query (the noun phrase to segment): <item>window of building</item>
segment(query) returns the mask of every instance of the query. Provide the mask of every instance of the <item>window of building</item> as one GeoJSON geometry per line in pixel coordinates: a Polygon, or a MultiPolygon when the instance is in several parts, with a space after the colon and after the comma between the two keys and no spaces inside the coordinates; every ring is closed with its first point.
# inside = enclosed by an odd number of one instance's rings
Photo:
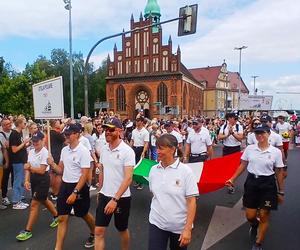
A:
{"type": "Polygon", "coordinates": [[[134,63],[134,67],[135,73],[140,73],[140,60],[135,60],[134,63]]]}
{"type": "Polygon", "coordinates": [[[162,67],[163,72],[164,71],[168,71],[168,57],[164,56],[163,58],[162,67]]]}
{"type": "Polygon", "coordinates": [[[161,106],[163,107],[167,105],[168,103],[168,92],[167,87],[165,83],[161,82],[158,87],[158,91],[157,96],[158,94],[158,102],[161,102],[161,106]]]}
{"type": "Polygon", "coordinates": [[[119,75],[122,74],[122,62],[118,62],[117,65],[117,71],[119,75]]]}
{"type": "Polygon", "coordinates": [[[159,70],[159,58],[153,58],[153,72],[158,72],[159,70]]]}
{"type": "Polygon", "coordinates": [[[134,56],[139,56],[140,54],[140,33],[135,33],[134,36],[134,56]]]}
{"type": "Polygon", "coordinates": [[[148,55],[149,51],[149,32],[144,32],[144,55],[148,55]]]}
{"type": "Polygon", "coordinates": [[[131,72],[131,61],[126,61],[126,74],[130,74],[131,72]]]}
{"type": "Polygon", "coordinates": [[[126,111],[126,102],[125,89],[121,84],[117,89],[116,94],[117,110],[118,111],[126,111]]]}
{"type": "Polygon", "coordinates": [[[149,71],[149,59],[144,59],[144,73],[150,72],[149,71]]]}
{"type": "Polygon", "coordinates": [[[184,86],[183,95],[183,109],[186,110],[187,108],[187,85],[184,86]]]}

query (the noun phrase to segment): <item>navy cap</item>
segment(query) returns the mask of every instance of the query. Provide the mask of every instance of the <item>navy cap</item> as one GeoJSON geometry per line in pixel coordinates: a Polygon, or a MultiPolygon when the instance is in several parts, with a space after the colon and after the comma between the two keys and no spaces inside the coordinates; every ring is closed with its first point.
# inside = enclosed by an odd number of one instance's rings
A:
{"type": "Polygon", "coordinates": [[[31,138],[33,142],[38,142],[39,140],[43,140],[44,136],[44,135],[41,131],[37,131],[37,132],[33,134],[31,138]]]}
{"type": "Polygon", "coordinates": [[[263,122],[272,122],[272,117],[268,115],[263,115],[262,117],[261,115],[260,121],[263,122]]]}
{"type": "Polygon", "coordinates": [[[82,126],[78,123],[74,123],[76,124],[71,124],[66,127],[64,131],[64,134],[81,133],[82,131],[82,126]]]}
{"type": "Polygon", "coordinates": [[[254,132],[255,133],[271,132],[270,131],[270,127],[268,125],[264,124],[259,124],[259,125],[255,127],[254,132]]]}
{"type": "Polygon", "coordinates": [[[104,124],[103,123],[103,127],[115,128],[119,128],[122,129],[123,127],[121,122],[118,118],[114,117],[112,118],[110,118],[109,121],[104,124]]]}

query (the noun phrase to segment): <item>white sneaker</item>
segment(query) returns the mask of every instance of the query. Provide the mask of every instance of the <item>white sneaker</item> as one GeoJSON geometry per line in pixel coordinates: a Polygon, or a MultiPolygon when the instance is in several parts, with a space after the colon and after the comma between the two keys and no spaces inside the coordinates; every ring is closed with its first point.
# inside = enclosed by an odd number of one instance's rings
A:
{"type": "Polygon", "coordinates": [[[91,185],[89,189],[89,191],[93,191],[97,189],[97,188],[91,185]]]}
{"type": "Polygon", "coordinates": [[[23,203],[21,204],[27,207],[29,207],[29,204],[21,201],[20,203],[23,203]]]}
{"type": "Polygon", "coordinates": [[[0,210],[3,210],[7,208],[7,206],[0,204],[0,210]]]}
{"type": "Polygon", "coordinates": [[[6,206],[10,205],[11,203],[8,198],[9,197],[4,197],[6,198],[2,198],[2,204],[6,206]]]}
{"type": "Polygon", "coordinates": [[[27,208],[28,207],[23,204],[21,203],[23,202],[19,202],[15,204],[14,204],[12,208],[15,209],[22,210],[27,208]]]}
{"type": "Polygon", "coordinates": [[[75,214],[74,208],[72,208],[70,212],[70,215],[74,216],[75,214]]]}

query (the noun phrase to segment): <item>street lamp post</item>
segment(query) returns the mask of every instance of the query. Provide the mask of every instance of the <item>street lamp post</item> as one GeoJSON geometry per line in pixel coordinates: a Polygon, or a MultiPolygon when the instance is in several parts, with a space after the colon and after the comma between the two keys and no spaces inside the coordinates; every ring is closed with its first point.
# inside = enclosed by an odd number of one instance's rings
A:
{"type": "Polygon", "coordinates": [[[66,5],[65,4],[65,9],[68,10],[69,14],[69,59],[70,83],[70,96],[71,116],[72,120],[74,117],[74,109],[73,90],[73,71],[72,52],[72,26],[71,9],[72,9],[71,0],[63,0],[66,5]]]}
{"type": "Polygon", "coordinates": [[[238,87],[238,109],[240,108],[240,104],[241,92],[241,79],[242,81],[241,74],[241,54],[242,50],[247,48],[247,46],[243,46],[239,47],[235,47],[234,50],[239,50],[239,75],[240,81],[238,87]]]}
{"type": "Polygon", "coordinates": [[[254,85],[253,94],[256,95],[256,86],[255,82],[257,77],[260,77],[256,75],[253,76],[250,77],[252,77],[254,81],[254,85]]]}

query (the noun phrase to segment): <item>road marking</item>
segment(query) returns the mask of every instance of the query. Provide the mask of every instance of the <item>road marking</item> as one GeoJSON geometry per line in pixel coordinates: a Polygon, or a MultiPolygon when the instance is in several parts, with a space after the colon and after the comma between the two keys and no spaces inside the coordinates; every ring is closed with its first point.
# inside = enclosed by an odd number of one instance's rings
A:
{"type": "Polygon", "coordinates": [[[245,213],[242,209],[242,197],[234,206],[233,208],[224,207],[220,206],[216,206],[206,234],[202,245],[201,250],[205,250],[212,246],[219,241],[228,235],[247,221],[245,217],[245,213]]]}

